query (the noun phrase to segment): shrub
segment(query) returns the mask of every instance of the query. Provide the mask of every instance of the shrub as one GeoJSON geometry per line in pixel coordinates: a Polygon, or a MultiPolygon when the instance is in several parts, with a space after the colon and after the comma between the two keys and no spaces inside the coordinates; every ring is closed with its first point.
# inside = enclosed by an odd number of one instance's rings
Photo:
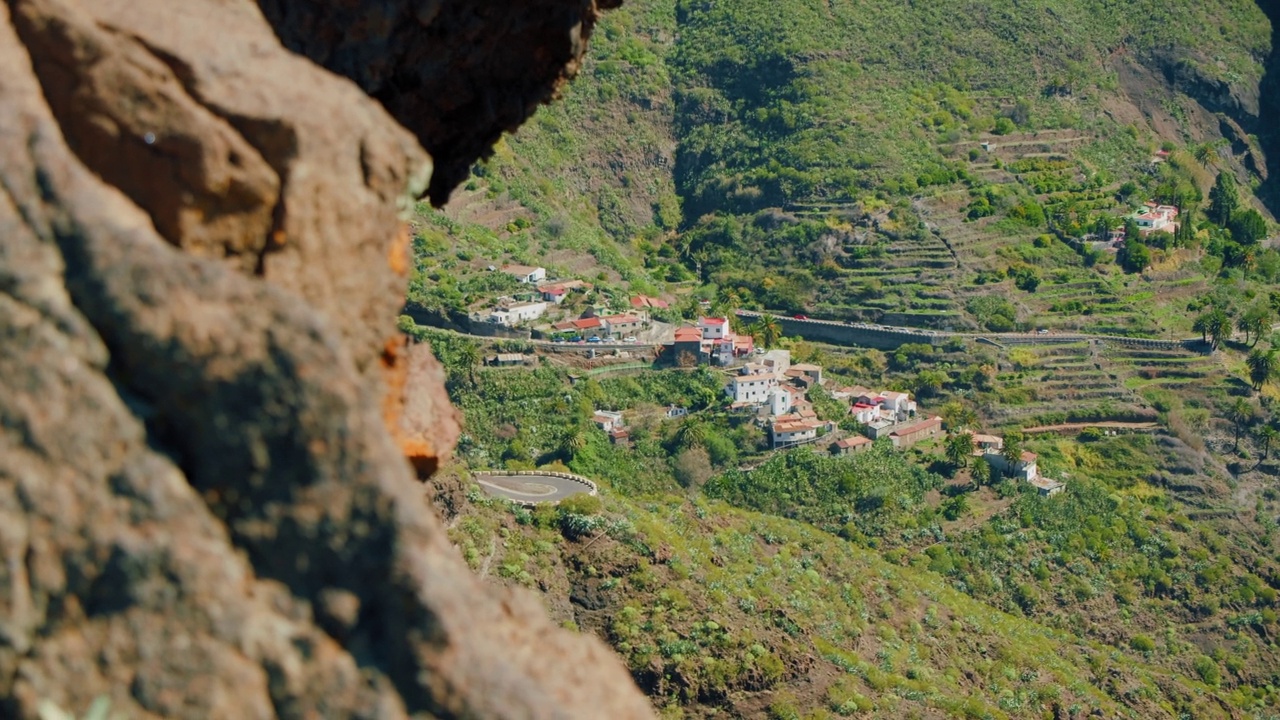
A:
{"type": "Polygon", "coordinates": [[[1153,652],[1156,646],[1154,640],[1150,637],[1146,635],[1136,635],[1131,639],[1130,644],[1131,648],[1137,652],[1148,653],[1153,652]]]}
{"type": "Polygon", "coordinates": [[[1193,666],[1195,671],[1202,681],[1209,685],[1216,687],[1220,684],[1221,679],[1221,675],[1218,663],[1210,657],[1202,655],[1194,661],[1193,666]]]}

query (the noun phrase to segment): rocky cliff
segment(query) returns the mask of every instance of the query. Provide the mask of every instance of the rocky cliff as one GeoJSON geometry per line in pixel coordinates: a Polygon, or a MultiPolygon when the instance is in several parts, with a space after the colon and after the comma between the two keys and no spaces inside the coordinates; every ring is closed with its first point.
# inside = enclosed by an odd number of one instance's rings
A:
{"type": "Polygon", "coordinates": [[[123,716],[138,718],[648,717],[648,706],[617,660],[597,642],[551,627],[535,600],[482,586],[456,557],[415,476],[431,472],[458,434],[436,364],[424,349],[406,347],[393,328],[409,268],[400,210],[425,190],[439,200],[501,131],[521,121],[575,69],[600,3],[554,0],[533,3],[397,2],[198,0],[161,4],[135,0],[6,0],[0,7],[0,454],[0,717],[33,718],[42,699],[76,711],[104,695],[123,716]]]}

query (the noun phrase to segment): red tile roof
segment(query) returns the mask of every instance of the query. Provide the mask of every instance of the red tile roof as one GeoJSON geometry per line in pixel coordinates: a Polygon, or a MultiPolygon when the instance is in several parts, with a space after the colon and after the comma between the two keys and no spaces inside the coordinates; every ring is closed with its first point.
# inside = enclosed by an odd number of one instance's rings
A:
{"type": "Polygon", "coordinates": [[[850,448],[870,444],[874,442],[867,437],[858,435],[860,436],[854,436],[841,440],[836,443],[837,447],[844,448],[850,448]]]}
{"type": "Polygon", "coordinates": [[[712,317],[708,318],[700,318],[700,324],[713,325],[723,325],[727,322],[726,318],[720,317],[712,317]]]}
{"type": "Polygon", "coordinates": [[[702,341],[702,333],[698,328],[682,327],[675,330],[675,341],[680,342],[702,341]]]}
{"type": "Polygon", "coordinates": [[[650,308],[665,309],[669,308],[669,303],[660,299],[642,295],[632,297],[630,301],[632,306],[636,308],[650,308]]]}

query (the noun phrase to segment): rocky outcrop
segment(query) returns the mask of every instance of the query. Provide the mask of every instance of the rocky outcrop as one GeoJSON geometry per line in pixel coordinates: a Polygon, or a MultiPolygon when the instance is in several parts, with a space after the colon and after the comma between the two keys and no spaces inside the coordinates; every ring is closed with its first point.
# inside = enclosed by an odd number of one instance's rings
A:
{"type": "MultiPolygon", "coordinates": [[[[394,333],[408,266],[400,211],[429,181],[432,158],[383,106],[394,107],[390,84],[376,103],[354,84],[285,49],[251,0],[191,0],[164,4],[132,0],[8,0],[0,5],[0,264],[0,677],[0,717],[34,718],[41,699],[78,712],[100,695],[130,718],[647,717],[650,710],[618,661],[599,642],[553,628],[534,599],[482,586],[457,558],[414,475],[431,473],[458,433],[434,359],[394,333]]],[[[493,135],[505,115],[479,113],[465,131],[476,138],[493,135]]],[[[475,71],[468,78],[481,87],[498,86],[512,76],[475,71]]],[[[512,4],[493,25],[505,29],[528,13],[512,4]]],[[[558,79],[535,72],[526,85],[551,93],[558,79]]],[[[321,14],[308,29],[322,36],[332,17],[321,14]]],[[[386,63],[414,66],[413,59],[387,56],[386,63]]],[[[440,127],[467,119],[461,110],[440,127]]]]}
{"type": "Polygon", "coordinates": [[[530,0],[518,4],[497,0],[371,0],[355,3],[344,0],[257,0],[286,46],[353,81],[381,102],[394,117],[415,133],[437,164],[430,186],[431,201],[442,206],[453,188],[466,177],[472,164],[488,151],[503,131],[514,130],[576,72],[598,10],[618,6],[622,0],[530,0]]]}

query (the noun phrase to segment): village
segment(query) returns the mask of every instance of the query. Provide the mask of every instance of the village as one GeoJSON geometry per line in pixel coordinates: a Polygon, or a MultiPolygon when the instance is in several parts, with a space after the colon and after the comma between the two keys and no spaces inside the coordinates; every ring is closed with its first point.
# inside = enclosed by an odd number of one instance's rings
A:
{"type": "MultiPolygon", "coordinates": [[[[881,439],[899,452],[945,436],[942,417],[923,411],[909,393],[856,386],[843,386],[824,377],[822,366],[792,362],[790,350],[755,348],[753,336],[733,332],[728,317],[703,317],[694,325],[679,327],[664,354],[676,356],[685,367],[691,362],[719,367],[729,375],[724,388],[728,412],[747,416],[767,432],[772,451],[812,444],[838,457],[865,452],[881,439]],[[819,418],[809,394],[815,388],[820,388],[833,400],[838,401],[847,422],[819,418]]],[[[991,469],[1030,484],[1043,496],[1061,494],[1066,484],[1040,474],[1036,454],[1021,450],[1015,458],[1006,457],[1003,437],[986,434],[972,434],[972,456],[984,459],[991,469]]],[[[593,417],[594,424],[616,445],[630,442],[624,412],[598,408],[593,417]]],[[[666,410],[666,419],[682,418],[689,410],[674,405],[666,410]]]]}

